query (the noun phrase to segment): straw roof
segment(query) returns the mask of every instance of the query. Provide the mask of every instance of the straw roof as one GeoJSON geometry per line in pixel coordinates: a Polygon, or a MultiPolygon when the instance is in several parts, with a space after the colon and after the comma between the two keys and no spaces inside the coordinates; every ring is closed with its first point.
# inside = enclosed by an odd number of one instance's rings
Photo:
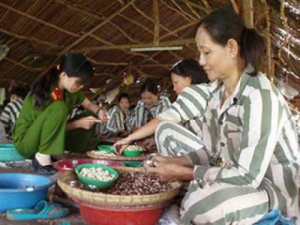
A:
{"type": "MultiPolygon", "coordinates": [[[[201,18],[213,10],[222,7],[229,7],[244,15],[247,24],[255,27],[267,37],[268,49],[264,69],[270,79],[274,76],[282,78],[297,89],[300,85],[300,30],[299,26],[300,6],[299,1],[293,0],[286,1],[282,0],[209,0],[83,0],[6,0],[0,2],[0,45],[6,45],[10,48],[10,52],[0,63],[0,82],[1,86],[7,87],[12,80],[30,84],[37,78],[47,72],[51,67],[55,66],[62,55],[69,52],[83,52],[94,65],[96,74],[90,87],[103,87],[106,83],[106,90],[116,87],[121,83],[124,73],[132,73],[135,77],[136,83],[124,89],[133,94],[139,92],[139,86],[148,77],[152,77],[160,86],[162,90],[170,88],[171,83],[167,75],[169,70],[174,63],[180,59],[196,56],[196,49],[194,39],[194,27],[201,18]],[[129,50],[134,47],[152,47],[155,46],[184,46],[182,51],[161,51],[133,52],[129,50]]],[[[91,92],[86,90],[87,94],[92,96],[91,92]]]]}

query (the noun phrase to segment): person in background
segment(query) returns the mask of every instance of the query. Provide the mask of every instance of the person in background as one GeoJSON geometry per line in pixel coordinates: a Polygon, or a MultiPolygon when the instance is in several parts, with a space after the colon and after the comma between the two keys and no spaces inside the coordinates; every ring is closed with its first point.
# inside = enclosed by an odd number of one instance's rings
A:
{"type": "MultiPolygon", "coordinates": [[[[173,67],[170,72],[170,74],[173,86],[173,89],[177,95],[177,96],[180,95],[185,88],[190,86],[199,84],[204,83],[208,83],[209,81],[205,72],[201,66],[199,64],[197,60],[193,59],[184,59],[182,60],[177,62],[173,67]]],[[[190,131],[197,135],[201,138],[202,134],[202,130],[201,132],[203,122],[202,122],[201,118],[197,117],[195,117],[195,118],[185,122],[182,122],[182,125],[190,131]]],[[[183,154],[182,150],[180,153],[175,153],[178,154],[183,154]]],[[[185,135],[182,132],[181,130],[181,135],[185,135]]]]}
{"type": "Polygon", "coordinates": [[[32,86],[30,92],[25,99],[23,106],[18,119],[14,127],[13,136],[14,145],[22,156],[33,159],[33,166],[36,171],[46,174],[52,174],[56,172],[52,165],[51,155],[58,155],[63,154],[65,143],[65,135],[66,131],[79,128],[90,129],[94,124],[107,121],[107,112],[96,105],[86,98],[81,91],[88,81],[90,81],[94,72],[91,63],[81,53],[69,53],[63,57],[58,65],[43,76],[32,86]],[[97,118],[92,116],[88,117],[84,117],[74,121],[67,123],[67,116],[76,104],[80,104],[86,109],[94,113],[97,118]]]}
{"type": "Polygon", "coordinates": [[[10,102],[6,105],[0,117],[0,123],[1,121],[6,131],[7,139],[12,142],[12,134],[13,128],[21,110],[22,109],[23,101],[27,94],[29,90],[28,86],[22,85],[17,85],[16,83],[12,83],[9,89],[10,98],[10,102]]]}
{"type": "Polygon", "coordinates": [[[7,139],[7,135],[3,124],[2,123],[1,121],[0,123],[0,142],[1,144],[5,144],[11,142],[7,139]]]}
{"type": "MultiPolygon", "coordinates": [[[[138,129],[156,117],[160,113],[164,111],[170,107],[171,103],[167,96],[162,96],[159,97],[157,85],[150,79],[148,78],[141,88],[141,99],[136,106],[132,112],[128,122],[129,127],[128,129],[130,133],[138,129]]],[[[143,144],[146,149],[151,149],[155,144],[154,137],[149,137],[151,138],[146,139],[143,144]]]]}
{"type": "Polygon", "coordinates": [[[168,98],[164,96],[159,97],[158,88],[156,84],[150,79],[148,78],[144,84],[142,85],[140,93],[141,93],[141,99],[137,104],[130,117],[129,122],[129,131],[133,131],[141,127],[148,122],[154,118],[160,113],[164,111],[168,108],[169,108],[171,104],[168,98]]]}
{"type": "Polygon", "coordinates": [[[107,132],[106,136],[124,136],[128,135],[128,121],[130,114],[129,115],[130,102],[129,95],[126,93],[121,93],[119,96],[118,101],[118,105],[113,106],[109,111],[109,116],[110,118],[106,126],[106,132],[107,132]]]}
{"type": "MultiPolygon", "coordinates": [[[[95,132],[97,126],[105,126],[105,123],[91,123],[90,126],[82,127],[75,127],[77,128],[67,130],[66,134],[65,143],[65,150],[68,152],[78,153],[82,154],[86,153],[89,149],[90,148],[94,148],[97,144],[98,141],[93,136],[95,132]]],[[[67,118],[67,124],[72,123],[81,119],[84,120],[89,121],[89,120],[93,121],[94,119],[94,113],[88,109],[84,108],[82,104],[78,104],[72,109],[67,118]]],[[[91,100],[92,105],[93,104],[98,105],[97,101],[95,100],[91,100]]]]}
{"type": "MultiPolygon", "coordinates": [[[[200,137],[202,137],[202,117],[200,113],[191,118],[187,120],[183,118],[175,117],[167,112],[171,112],[179,106],[184,100],[184,96],[192,94],[190,92],[198,88],[193,86],[203,83],[207,83],[208,80],[204,70],[195,59],[185,59],[181,60],[174,65],[170,71],[170,74],[173,85],[173,89],[179,97],[177,99],[170,108],[164,112],[169,116],[161,117],[159,113],[159,115],[141,128],[124,139],[119,141],[115,143],[116,148],[120,149],[119,153],[121,154],[123,147],[135,141],[149,136],[154,134],[157,127],[161,121],[169,121],[173,119],[174,124],[172,125],[176,126],[176,131],[178,132],[177,137],[185,137],[185,141],[186,145],[190,145],[190,149],[174,149],[172,155],[181,155],[189,151],[193,151],[197,150],[198,145],[195,145],[195,140],[200,142],[200,137]],[[184,92],[183,96],[179,95],[184,92]]],[[[151,139],[147,139],[146,147],[152,146],[156,143],[154,138],[149,138],[151,139]]],[[[164,149],[161,148],[161,146],[157,146],[159,152],[167,154],[164,149]]],[[[193,103],[199,101],[196,94],[193,103]]]]}
{"type": "MultiPolygon", "coordinates": [[[[298,199],[299,193],[300,155],[296,132],[287,103],[279,91],[266,76],[259,71],[265,51],[265,42],[263,37],[259,35],[255,29],[247,28],[240,16],[230,9],[221,9],[213,12],[201,20],[197,27],[196,40],[197,47],[200,54],[199,62],[205,70],[211,83],[205,86],[199,86],[186,94],[186,88],[181,94],[184,98],[180,105],[164,115],[176,118],[192,118],[197,114],[201,114],[203,118],[205,136],[201,140],[201,145],[196,141],[197,150],[182,156],[172,157],[154,156],[154,167],[145,166],[148,172],[157,174],[166,179],[191,181],[188,191],[182,201],[180,212],[182,225],[197,224],[253,224],[261,219],[271,210],[280,210],[283,216],[288,217],[299,224],[299,204],[298,199]]],[[[185,138],[176,136],[175,128],[172,123],[162,122],[158,127],[156,132],[158,144],[171,153],[175,149],[188,149],[185,138]]]]}

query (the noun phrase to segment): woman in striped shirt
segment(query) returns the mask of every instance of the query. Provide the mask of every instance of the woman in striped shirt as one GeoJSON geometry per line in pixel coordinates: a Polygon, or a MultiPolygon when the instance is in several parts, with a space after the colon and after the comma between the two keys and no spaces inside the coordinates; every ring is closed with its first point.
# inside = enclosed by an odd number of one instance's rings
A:
{"type": "MultiPolygon", "coordinates": [[[[170,71],[170,75],[175,93],[178,95],[186,88],[194,85],[202,83],[206,83],[208,80],[205,73],[203,69],[195,59],[186,59],[176,62],[170,71]]],[[[127,138],[117,142],[115,146],[118,148],[123,145],[126,145],[132,142],[132,141],[147,137],[155,133],[156,128],[161,121],[169,121],[171,118],[160,118],[156,117],[137,131],[133,133],[127,138]]],[[[199,132],[202,123],[200,117],[195,117],[190,120],[186,121],[177,121],[189,130],[187,131],[197,135],[201,132],[199,132]]],[[[151,146],[155,145],[155,140],[154,142],[152,138],[145,141],[146,148],[151,148],[151,146]]],[[[183,151],[179,151],[174,155],[180,155],[186,152],[183,151]]],[[[175,101],[181,101],[181,98],[179,98],[175,101]]]]}
{"type": "Polygon", "coordinates": [[[6,106],[3,111],[0,117],[0,123],[1,121],[6,131],[7,139],[12,142],[12,133],[14,125],[17,119],[22,108],[24,98],[25,98],[29,90],[26,86],[20,85],[15,84],[13,83],[10,88],[10,101],[6,106]]]}
{"type": "Polygon", "coordinates": [[[156,133],[158,145],[165,149],[167,153],[194,146],[199,149],[183,156],[175,157],[166,157],[158,156],[154,158],[154,168],[147,167],[147,170],[167,179],[175,179],[192,181],[181,205],[181,223],[185,225],[192,224],[253,224],[259,220],[272,209],[280,209],[282,214],[291,218],[299,224],[299,209],[298,202],[300,157],[295,129],[287,103],[275,86],[259,70],[265,48],[264,39],[253,29],[247,28],[241,18],[232,11],[223,9],[213,12],[202,20],[197,27],[196,42],[200,55],[199,61],[205,70],[211,83],[207,85],[198,85],[192,88],[185,89],[180,95],[181,101],[173,104],[169,110],[158,117],[169,118],[172,122],[183,121],[201,115],[203,123],[202,131],[203,135],[200,141],[194,136],[181,131],[175,123],[160,123],[156,133]]]}
{"type": "Polygon", "coordinates": [[[130,102],[128,94],[125,93],[121,93],[118,99],[118,105],[117,105],[113,107],[109,110],[109,114],[110,118],[106,126],[106,131],[105,129],[106,136],[127,135],[128,133],[128,124],[129,114],[130,102]]]}
{"type": "Polygon", "coordinates": [[[141,99],[137,104],[130,117],[129,122],[129,131],[133,131],[141,127],[154,118],[160,113],[166,110],[171,104],[168,98],[164,96],[159,97],[157,85],[150,79],[148,78],[141,88],[141,99]]]}

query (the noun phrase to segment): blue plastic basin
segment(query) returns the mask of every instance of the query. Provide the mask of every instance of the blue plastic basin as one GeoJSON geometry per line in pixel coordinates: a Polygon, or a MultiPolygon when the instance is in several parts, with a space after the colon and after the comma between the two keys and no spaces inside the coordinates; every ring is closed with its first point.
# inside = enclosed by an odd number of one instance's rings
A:
{"type": "Polygon", "coordinates": [[[9,209],[29,208],[33,208],[39,201],[45,199],[48,191],[48,188],[56,182],[52,179],[42,175],[31,174],[21,173],[0,173],[0,212],[4,212],[9,209]]]}

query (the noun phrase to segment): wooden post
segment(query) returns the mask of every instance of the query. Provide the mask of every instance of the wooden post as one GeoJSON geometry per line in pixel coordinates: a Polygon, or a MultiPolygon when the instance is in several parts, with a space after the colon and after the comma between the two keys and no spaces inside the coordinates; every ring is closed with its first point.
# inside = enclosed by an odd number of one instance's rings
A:
{"type": "Polygon", "coordinates": [[[251,0],[243,0],[243,13],[244,11],[243,16],[244,20],[247,27],[252,28],[254,27],[253,14],[253,1],[251,0]]]}
{"type": "Polygon", "coordinates": [[[158,45],[159,43],[159,23],[160,25],[159,16],[159,3],[158,1],[160,0],[153,0],[153,6],[154,22],[154,34],[153,43],[154,45],[158,45]]]}

